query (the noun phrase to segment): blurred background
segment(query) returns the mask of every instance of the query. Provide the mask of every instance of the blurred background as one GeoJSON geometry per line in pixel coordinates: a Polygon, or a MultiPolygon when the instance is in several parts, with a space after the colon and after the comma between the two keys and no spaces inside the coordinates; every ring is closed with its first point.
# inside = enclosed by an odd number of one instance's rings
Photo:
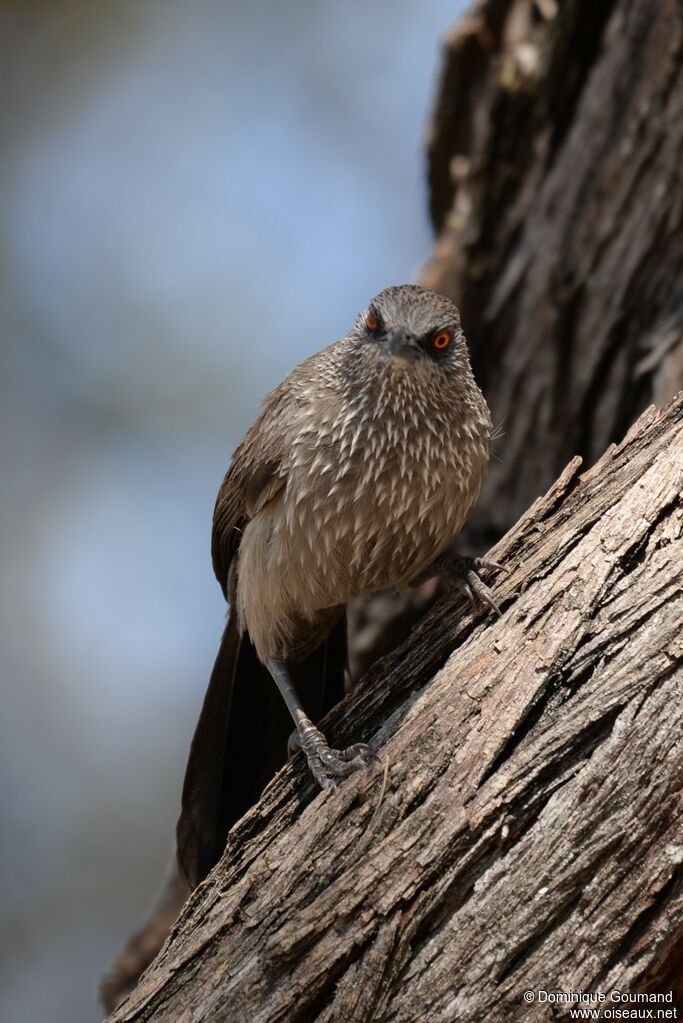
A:
{"type": "Polygon", "coordinates": [[[215,495],[233,448],[254,416],[258,400],[304,356],[342,335],[372,294],[388,284],[412,280],[430,248],[421,145],[438,64],[439,40],[464,5],[459,0],[250,3],[129,0],[120,3],[18,0],[0,3],[2,138],[0,157],[0,450],[2,458],[0,804],[2,895],[0,1019],[13,1023],[97,1021],[96,986],[100,975],[145,912],[169,857],[187,749],[221,631],[224,605],[209,562],[210,525],[215,495]]]}

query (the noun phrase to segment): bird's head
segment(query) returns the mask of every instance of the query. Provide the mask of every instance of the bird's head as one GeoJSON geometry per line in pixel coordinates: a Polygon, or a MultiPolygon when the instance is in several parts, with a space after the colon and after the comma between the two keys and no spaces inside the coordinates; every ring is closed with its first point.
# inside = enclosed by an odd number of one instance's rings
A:
{"type": "Polygon", "coordinates": [[[413,285],[401,285],[387,288],[374,297],[368,308],[359,318],[356,325],[357,335],[380,356],[435,369],[446,370],[456,368],[467,356],[466,348],[457,307],[447,298],[429,289],[413,285]]]}

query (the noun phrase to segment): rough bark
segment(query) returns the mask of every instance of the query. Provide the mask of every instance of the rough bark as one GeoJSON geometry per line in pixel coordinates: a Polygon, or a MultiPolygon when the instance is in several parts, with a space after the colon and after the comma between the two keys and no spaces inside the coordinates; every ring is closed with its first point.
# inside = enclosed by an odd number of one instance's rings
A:
{"type": "MultiPolygon", "coordinates": [[[[428,143],[430,212],[437,238],[433,255],[420,280],[450,296],[460,308],[476,372],[502,436],[475,514],[460,539],[462,550],[480,553],[496,541],[577,454],[589,465],[624,432],[650,402],[663,406],[683,385],[683,4],[674,0],[483,0],[448,35],[428,143]]],[[[384,596],[351,607],[352,665],[358,674],[404,639],[430,602],[428,593],[411,602],[384,596]]]]}
{"type": "Polygon", "coordinates": [[[274,779],[260,802],[232,831],[224,859],[188,903],[161,954],[113,1019],[120,1023],[144,1020],[361,1021],[547,1020],[549,1009],[523,1001],[524,989],[594,990],[671,989],[683,947],[683,835],[681,825],[683,770],[683,394],[663,413],[649,409],[623,441],[583,475],[575,458],[546,496],[536,502],[494,551],[512,570],[495,588],[505,613],[494,621],[471,615],[460,601],[446,598],[399,651],[375,666],[361,692],[346,698],[327,724],[336,741],[367,738],[379,749],[383,770],[352,776],[334,793],[315,793],[299,756],[274,779]]]}
{"type": "Polygon", "coordinates": [[[618,439],[649,403],[663,404],[683,386],[683,6],[679,0],[485,0],[450,34],[428,146],[431,215],[439,240],[422,280],[451,296],[460,307],[473,354],[475,372],[504,435],[500,461],[493,464],[478,510],[475,529],[485,543],[494,542],[553,481],[571,456],[580,455],[588,465],[618,439]]]}

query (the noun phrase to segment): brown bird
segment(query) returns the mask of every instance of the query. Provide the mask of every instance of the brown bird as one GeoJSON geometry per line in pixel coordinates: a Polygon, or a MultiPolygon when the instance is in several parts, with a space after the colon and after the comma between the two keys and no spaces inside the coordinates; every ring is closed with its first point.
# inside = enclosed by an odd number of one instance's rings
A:
{"type": "Polygon", "coordinates": [[[305,360],[264,400],[265,407],[238,447],[218,495],[213,522],[212,557],[215,572],[229,605],[228,620],[190,752],[177,831],[179,866],[192,887],[198,883],[221,856],[229,828],[259,796],[263,786],[283,760],[293,718],[295,743],[303,750],[316,781],[324,788],[363,766],[374,753],[362,742],[343,750],[331,749],[313,722],[342,696],[345,655],[345,606],[352,598],[388,587],[402,588],[439,574],[497,611],[495,603],[476,569],[501,567],[492,562],[450,556],[448,546],[463,525],[477,497],[490,456],[491,418],[473,375],[457,309],[449,299],[419,286],[398,286],[380,292],[344,338],[305,360]]]}

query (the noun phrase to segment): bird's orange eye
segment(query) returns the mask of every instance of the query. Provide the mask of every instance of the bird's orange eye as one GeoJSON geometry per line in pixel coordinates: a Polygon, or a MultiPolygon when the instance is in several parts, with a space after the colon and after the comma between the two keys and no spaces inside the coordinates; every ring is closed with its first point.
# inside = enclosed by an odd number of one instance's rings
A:
{"type": "Polygon", "coordinates": [[[366,326],[368,330],[373,331],[378,330],[379,322],[377,317],[372,311],[368,311],[366,318],[366,326]]]}
{"type": "Polygon", "coordinates": [[[439,351],[443,351],[450,345],[452,338],[452,334],[447,331],[442,331],[433,339],[433,347],[439,351]]]}

